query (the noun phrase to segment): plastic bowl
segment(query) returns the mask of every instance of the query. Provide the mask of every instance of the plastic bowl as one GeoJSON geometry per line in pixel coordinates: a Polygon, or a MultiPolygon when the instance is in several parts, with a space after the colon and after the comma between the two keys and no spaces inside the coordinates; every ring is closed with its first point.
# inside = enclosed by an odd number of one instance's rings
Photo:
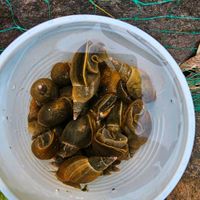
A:
{"type": "Polygon", "coordinates": [[[111,18],[88,15],[76,15],[54,19],[36,26],[23,34],[7,47],[0,57],[0,128],[1,132],[0,137],[0,189],[10,200],[21,199],[31,200],[80,199],[87,199],[106,200],[110,199],[123,200],[164,199],[173,189],[183,174],[191,154],[195,132],[194,110],[191,95],[185,79],[178,65],[161,44],[140,29],[128,24],[111,18]],[[148,73],[156,90],[157,98],[155,102],[147,104],[153,123],[153,130],[147,143],[140,148],[133,158],[120,164],[121,171],[110,176],[102,177],[88,185],[89,192],[83,192],[60,183],[56,178],[48,161],[40,161],[35,158],[30,150],[31,140],[27,130],[27,116],[30,97],[29,92],[32,82],[40,77],[49,76],[51,66],[58,61],[67,60],[76,49],[86,40],[95,40],[103,42],[109,51],[129,63],[134,64],[148,73]]]}

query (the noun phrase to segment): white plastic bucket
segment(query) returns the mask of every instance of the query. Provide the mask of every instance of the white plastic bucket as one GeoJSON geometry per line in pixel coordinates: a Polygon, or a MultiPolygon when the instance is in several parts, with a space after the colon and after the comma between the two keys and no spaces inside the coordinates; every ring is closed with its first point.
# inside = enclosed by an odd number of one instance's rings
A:
{"type": "Polygon", "coordinates": [[[23,34],[7,47],[0,57],[0,142],[0,190],[11,200],[19,199],[26,200],[84,199],[107,200],[111,199],[122,200],[143,200],[158,199],[163,200],[173,189],[183,174],[190,157],[193,145],[195,130],[194,110],[191,95],[186,81],[180,69],[169,53],[153,38],[141,30],[131,25],[111,18],[89,15],[76,15],[54,19],[36,26],[23,34]],[[41,161],[36,159],[30,150],[31,140],[27,130],[27,116],[30,97],[29,92],[32,82],[40,77],[48,76],[52,65],[58,61],[66,60],[82,43],[89,39],[103,42],[110,51],[122,59],[134,64],[146,71],[151,78],[157,94],[156,101],[147,105],[153,120],[153,129],[150,137],[145,145],[140,148],[133,158],[120,164],[121,171],[110,176],[102,177],[93,182],[88,184],[89,192],[83,192],[60,183],[52,172],[48,161],[41,161]]]}

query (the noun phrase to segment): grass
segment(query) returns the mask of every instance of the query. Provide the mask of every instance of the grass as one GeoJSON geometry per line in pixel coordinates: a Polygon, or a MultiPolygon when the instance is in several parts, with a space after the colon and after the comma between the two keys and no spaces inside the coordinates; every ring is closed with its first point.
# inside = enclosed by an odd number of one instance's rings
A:
{"type": "Polygon", "coordinates": [[[8,200],[3,194],[0,190],[0,200],[8,200]]]}

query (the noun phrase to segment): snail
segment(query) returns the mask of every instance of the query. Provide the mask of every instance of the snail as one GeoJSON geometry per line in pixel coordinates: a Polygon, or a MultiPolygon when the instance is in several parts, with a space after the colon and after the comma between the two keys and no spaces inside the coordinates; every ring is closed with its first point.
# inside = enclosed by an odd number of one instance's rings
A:
{"type": "Polygon", "coordinates": [[[59,153],[60,156],[64,157],[68,157],[74,155],[79,149],[84,148],[85,148],[91,144],[94,132],[94,126],[95,122],[92,122],[93,120],[90,115],[86,115],[82,117],[81,117],[76,120],[73,120],[68,123],[63,132],[61,138],[62,148],[60,152],[59,153]]]}
{"type": "Polygon", "coordinates": [[[131,155],[142,145],[146,142],[151,132],[152,128],[152,123],[150,115],[146,108],[145,104],[144,103],[141,99],[137,99],[139,100],[136,100],[128,106],[127,111],[126,109],[123,125],[124,134],[128,137],[129,149],[131,155]]]}
{"type": "Polygon", "coordinates": [[[69,121],[72,115],[72,107],[71,100],[70,100],[67,98],[63,97],[51,102],[46,104],[42,106],[38,114],[38,123],[44,126],[49,127],[53,127],[62,123],[65,122],[69,121]]]}
{"type": "Polygon", "coordinates": [[[111,111],[107,119],[106,120],[106,125],[98,130],[95,134],[94,136],[94,140],[92,144],[93,149],[96,154],[96,155],[105,156],[109,155],[118,157],[119,160],[128,159],[129,152],[128,145],[128,138],[124,135],[122,133],[121,128],[123,113],[123,106],[122,102],[117,102],[116,104],[111,111]]]}
{"type": "Polygon", "coordinates": [[[40,104],[44,104],[50,101],[55,100],[58,96],[58,89],[56,85],[55,85],[51,79],[45,78],[41,78],[34,82],[32,86],[31,87],[31,96],[32,96],[34,100],[40,104]]]}
{"type": "Polygon", "coordinates": [[[57,85],[61,87],[63,86],[67,86],[70,82],[69,73],[70,75],[70,67],[68,63],[66,63],[60,62],[56,63],[53,67],[51,71],[51,78],[53,82],[57,84],[57,85]]]}
{"type": "Polygon", "coordinates": [[[103,174],[103,171],[111,165],[117,158],[118,157],[92,157],[88,158],[84,156],[76,156],[71,158],[70,158],[62,163],[59,168],[56,174],[58,179],[64,183],[66,184],[80,189],[81,188],[80,184],[87,183],[93,181],[103,174]]]}
{"type": "Polygon", "coordinates": [[[147,73],[142,70],[141,70],[134,66],[131,66],[125,63],[121,63],[121,62],[111,57],[110,56],[110,60],[114,66],[117,72],[119,72],[121,78],[123,82],[125,82],[128,94],[135,100],[139,98],[141,98],[147,103],[155,100],[156,98],[156,93],[152,83],[149,76],[148,77],[147,73]]]}
{"type": "Polygon", "coordinates": [[[102,62],[103,58],[104,53],[105,54],[103,46],[101,43],[94,44],[90,41],[88,41],[78,49],[78,50],[74,55],[72,59],[72,61],[70,73],[70,77],[72,84],[72,88],[73,110],[73,116],[74,120],[76,120],[85,104],[92,98],[97,91],[99,86],[100,80],[99,62],[102,62]]]}
{"type": "Polygon", "coordinates": [[[53,158],[56,154],[59,148],[59,141],[57,136],[55,132],[53,131],[48,131],[38,136],[32,143],[32,144],[31,148],[33,153],[38,159],[45,160],[53,158]]]}
{"type": "Polygon", "coordinates": [[[109,93],[104,95],[103,95],[98,101],[94,104],[90,110],[90,111],[93,115],[93,117],[97,120],[103,119],[106,118],[112,109],[117,99],[117,96],[115,94],[109,93]]]}

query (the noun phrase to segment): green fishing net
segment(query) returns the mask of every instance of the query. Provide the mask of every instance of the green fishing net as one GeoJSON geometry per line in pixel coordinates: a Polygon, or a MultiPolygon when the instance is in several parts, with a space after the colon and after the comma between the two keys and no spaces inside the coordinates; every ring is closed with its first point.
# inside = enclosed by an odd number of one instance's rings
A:
{"type": "MultiPolygon", "coordinates": [[[[64,16],[70,14],[95,14],[109,16],[135,25],[149,33],[164,45],[175,58],[179,64],[189,57],[195,54],[198,46],[200,33],[200,11],[198,7],[200,8],[200,4],[198,0],[152,0],[69,0],[65,1],[61,0],[40,0],[36,1],[14,0],[0,0],[0,34],[6,34],[4,33],[16,32],[16,38],[19,34],[24,32],[32,26],[44,21],[60,16],[64,16]],[[37,21],[28,26],[29,16],[27,13],[26,17],[28,18],[20,21],[16,16],[15,11],[20,9],[26,12],[26,9],[19,7],[24,4],[30,5],[26,2],[32,2],[31,6],[35,6],[38,13],[45,12],[44,15],[41,15],[42,21],[37,21]],[[179,37],[187,36],[192,39],[189,45],[182,37],[182,40],[178,41],[176,36],[181,36],[179,37]],[[10,26],[4,26],[4,19],[8,19],[12,21],[10,26]],[[183,3],[188,8],[189,14],[182,10],[183,3]],[[9,11],[9,16],[3,13],[4,11],[3,7],[6,7],[9,11]],[[192,6],[196,11],[195,15],[193,15],[192,6]],[[166,22],[164,28],[159,25],[166,22]],[[184,28],[179,28],[184,21],[184,28]],[[59,13],[60,5],[63,11],[59,13]],[[190,29],[186,28],[190,25],[190,29]],[[44,7],[40,7],[41,4],[44,7]],[[189,54],[187,56],[183,54],[189,54]]],[[[196,111],[200,112],[200,74],[199,70],[200,66],[198,66],[198,71],[190,70],[187,74],[187,70],[183,70],[191,90],[196,111]]],[[[0,54],[6,48],[7,44],[5,45],[2,41],[0,36],[0,54]]],[[[37,19],[37,13],[33,16],[37,19]]]]}

